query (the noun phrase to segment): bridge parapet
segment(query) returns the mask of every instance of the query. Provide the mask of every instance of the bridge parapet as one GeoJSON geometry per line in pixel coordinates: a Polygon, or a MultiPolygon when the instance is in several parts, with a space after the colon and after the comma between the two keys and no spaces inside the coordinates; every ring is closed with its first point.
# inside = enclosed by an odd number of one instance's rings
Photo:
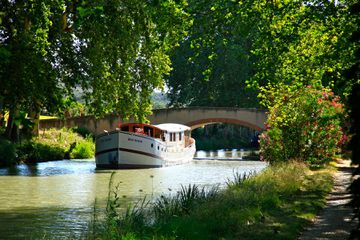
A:
{"type": "MultiPolygon", "coordinates": [[[[153,114],[148,117],[151,124],[170,123],[177,123],[189,126],[193,129],[209,124],[220,123],[229,123],[242,125],[258,131],[265,129],[266,111],[262,109],[231,108],[209,107],[188,107],[186,108],[180,108],[158,109],[153,111],[153,114]]],[[[54,119],[44,120],[40,121],[40,128],[42,129],[68,127],[79,127],[86,128],[95,134],[101,133],[105,130],[111,130],[116,128],[120,122],[134,122],[134,119],[130,119],[126,121],[115,115],[111,114],[97,120],[94,116],[77,117],[65,119],[66,120],[54,119]]]]}

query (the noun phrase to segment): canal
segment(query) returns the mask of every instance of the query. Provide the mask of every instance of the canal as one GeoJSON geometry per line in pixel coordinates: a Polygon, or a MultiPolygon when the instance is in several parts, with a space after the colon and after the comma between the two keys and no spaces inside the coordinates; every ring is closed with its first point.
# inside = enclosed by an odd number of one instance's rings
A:
{"type": "MultiPolygon", "coordinates": [[[[109,180],[112,170],[96,170],[94,159],[88,160],[66,160],[41,163],[34,165],[20,165],[13,169],[5,168],[0,169],[0,239],[76,239],[84,237],[93,213],[95,198],[99,209],[104,208],[108,193],[109,180]]],[[[115,170],[114,182],[119,184],[119,194],[126,199],[134,199],[146,196],[157,196],[162,193],[169,193],[177,191],[183,185],[195,184],[203,186],[225,185],[227,180],[233,178],[234,172],[242,173],[262,170],[267,165],[259,161],[227,161],[205,160],[206,153],[201,152],[197,154],[203,160],[195,160],[190,164],[154,169],[130,170],[115,170]]],[[[232,150],[232,156],[242,154],[244,152],[235,154],[232,150]]],[[[222,159],[228,155],[221,155],[222,159]]]]}

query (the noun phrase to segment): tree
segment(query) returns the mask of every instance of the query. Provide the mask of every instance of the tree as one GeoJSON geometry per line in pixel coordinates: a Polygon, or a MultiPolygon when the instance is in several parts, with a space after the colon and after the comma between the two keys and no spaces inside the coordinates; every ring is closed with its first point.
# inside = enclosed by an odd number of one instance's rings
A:
{"type": "Polygon", "coordinates": [[[244,107],[253,107],[257,106],[256,90],[246,89],[246,81],[255,73],[252,65],[255,60],[254,56],[251,52],[253,42],[256,37],[256,16],[252,15],[249,10],[250,2],[243,5],[235,1],[217,0],[211,1],[190,1],[188,11],[193,20],[192,26],[189,30],[188,36],[182,41],[179,48],[175,49],[172,55],[172,61],[174,69],[166,80],[169,90],[170,105],[177,106],[187,105],[198,106],[221,106],[244,107]]]}
{"type": "Polygon", "coordinates": [[[186,1],[143,1],[139,0],[105,1],[79,1],[51,0],[41,1],[1,0],[0,19],[0,77],[0,112],[10,111],[6,135],[13,138],[18,131],[14,120],[20,111],[30,112],[30,116],[38,117],[39,111],[44,108],[53,113],[62,108],[63,98],[72,98],[74,89],[81,88],[89,110],[98,116],[108,113],[115,113],[125,118],[132,116],[142,122],[151,111],[150,94],[154,88],[162,88],[163,84],[162,77],[171,70],[168,53],[183,36],[187,25],[187,14],[181,8],[186,5],[186,1]]]}
{"type": "MultiPolygon", "coordinates": [[[[354,59],[350,57],[353,50],[353,45],[349,45],[346,40],[350,29],[354,28],[354,23],[348,19],[348,3],[340,1],[337,5],[335,1],[287,1],[283,2],[270,2],[265,4],[267,11],[259,13],[260,19],[259,27],[260,31],[260,36],[255,44],[254,52],[260,59],[256,64],[257,72],[248,84],[254,86],[262,92],[266,92],[267,87],[270,89],[279,84],[284,84],[290,86],[294,92],[309,85],[319,88],[326,87],[330,88],[343,99],[349,94],[349,86],[340,86],[339,84],[344,77],[341,72],[348,67],[354,59]]],[[[263,104],[268,107],[270,103],[264,97],[263,104]]]]}
{"type": "MultiPolygon", "coordinates": [[[[166,81],[170,89],[171,105],[203,105],[226,106],[257,106],[256,94],[280,83],[292,86],[294,92],[305,86],[329,87],[344,100],[352,88],[348,85],[341,85],[343,76],[341,72],[349,66],[354,59],[349,59],[354,46],[347,44],[346,38],[354,25],[348,18],[348,5],[346,1],[323,1],[319,0],[307,1],[292,0],[282,1],[268,1],[264,0],[246,1],[236,1],[215,0],[211,1],[190,1],[188,10],[193,18],[193,25],[189,32],[188,37],[183,40],[180,48],[175,51],[172,57],[174,70],[166,81]],[[251,91],[246,86],[252,87],[251,91]]],[[[268,103],[263,102],[267,108],[268,103]]]]}
{"type": "Polygon", "coordinates": [[[110,1],[86,2],[78,8],[81,25],[78,36],[81,42],[80,49],[86,60],[82,66],[86,76],[80,84],[85,90],[86,100],[94,113],[98,115],[114,111],[123,117],[133,116],[140,121],[144,121],[146,116],[150,114],[151,110],[150,97],[154,89],[163,87],[162,77],[170,72],[170,60],[167,54],[183,36],[186,28],[186,21],[187,15],[181,8],[185,3],[177,3],[173,1],[142,1],[124,0],[122,1],[110,1]]]}
{"type": "Polygon", "coordinates": [[[1,23],[0,30],[0,83],[1,87],[0,91],[0,95],[3,100],[3,105],[0,111],[9,110],[9,118],[6,132],[8,137],[14,139],[17,132],[17,127],[15,120],[21,110],[27,110],[31,109],[38,112],[40,108],[52,104],[57,104],[53,100],[59,99],[61,94],[60,81],[56,76],[51,60],[52,57],[49,50],[52,40],[50,34],[50,29],[53,24],[52,19],[57,16],[61,8],[64,4],[62,1],[43,1],[39,2],[25,1],[12,1],[2,0],[0,14],[1,23]]]}

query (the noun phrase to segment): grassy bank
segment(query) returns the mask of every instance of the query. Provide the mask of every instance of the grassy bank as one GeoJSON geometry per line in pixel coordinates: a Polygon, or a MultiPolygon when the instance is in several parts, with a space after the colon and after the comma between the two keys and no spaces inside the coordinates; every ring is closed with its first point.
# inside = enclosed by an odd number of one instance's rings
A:
{"type": "Polygon", "coordinates": [[[195,186],[184,187],[174,196],[163,196],[152,202],[145,202],[129,208],[126,212],[118,210],[122,200],[118,196],[116,192],[112,192],[112,196],[108,202],[107,217],[105,221],[95,221],[88,239],[272,239],[295,239],[306,224],[310,222],[325,203],[325,196],[330,191],[332,184],[331,169],[312,171],[302,164],[293,162],[291,163],[271,166],[258,175],[242,176],[235,176],[234,180],[230,181],[226,189],[217,189],[205,190],[195,186]]]}
{"type": "Polygon", "coordinates": [[[90,158],[94,156],[95,145],[91,135],[87,132],[77,129],[50,129],[40,133],[39,137],[34,137],[28,140],[23,140],[19,143],[15,144],[3,139],[0,139],[0,166],[7,166],[19,163],[32,163],[46,161],[66,159],[77,159],[90,158]]]}

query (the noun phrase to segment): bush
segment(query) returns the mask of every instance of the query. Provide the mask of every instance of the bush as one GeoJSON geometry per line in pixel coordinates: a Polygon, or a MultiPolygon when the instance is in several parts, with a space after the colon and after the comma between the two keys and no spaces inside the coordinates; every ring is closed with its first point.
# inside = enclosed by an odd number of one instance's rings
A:
{"type": "Polygon", "coordinates": [[[85,139],[78,134],[69,129],[48,129],[39,135],[39,137],[34,138],[24,143],[18,147],[19,151],[19,159],[20,159],[26,162],[37,162],[53,160],[59,160],[69,158],[90,158],[94,156],[94,149],[95,147],[92,139],[90,136],[85,139]]]}
{"type": "Polygon", "coordinates": [[[41,143],[37,142],[32,142],[34,143],[30,143],[30,148],[32,150],[28,153],[27,158],[28,162],[37,162],[55,160],[60,160],[65,158],[66,151],[62,148],[59,146],[54,146],[41,143]]]}
{"type": "Polygon", "coordinates": [[[90,138],[88,138],[86,139],[76,143],[75,147],[71,150],[70,154],[70,158],[81,159],[91,158],[94,157],[95,151],[94,144],[90,138]]]}
{"type": "Polygon", "coordinates": [[[260,137],[260,155],[262,159],[272,163],[275,162],[287,161],[291,159],[298,159],[309,163],[312,165],[322,165],[331,160],[340,148],[338,147],[344,142],[345,138],[341,128],[341,123],[344,113],[342,104],[339,102],[339,98],[327,89],[318,90],[311,87],[307,87],[294,92],[284,91],[272,96],[273,103],[269,108],[269,113],[267,123],[267,129],[260,137]]]}
{"type": "Polygon", "coordinates": [[[0,167],[5,166],[7,166],[16,164],[16,149],[14,144],[9,141],[4,139],[0,139],[0,167]]]}

